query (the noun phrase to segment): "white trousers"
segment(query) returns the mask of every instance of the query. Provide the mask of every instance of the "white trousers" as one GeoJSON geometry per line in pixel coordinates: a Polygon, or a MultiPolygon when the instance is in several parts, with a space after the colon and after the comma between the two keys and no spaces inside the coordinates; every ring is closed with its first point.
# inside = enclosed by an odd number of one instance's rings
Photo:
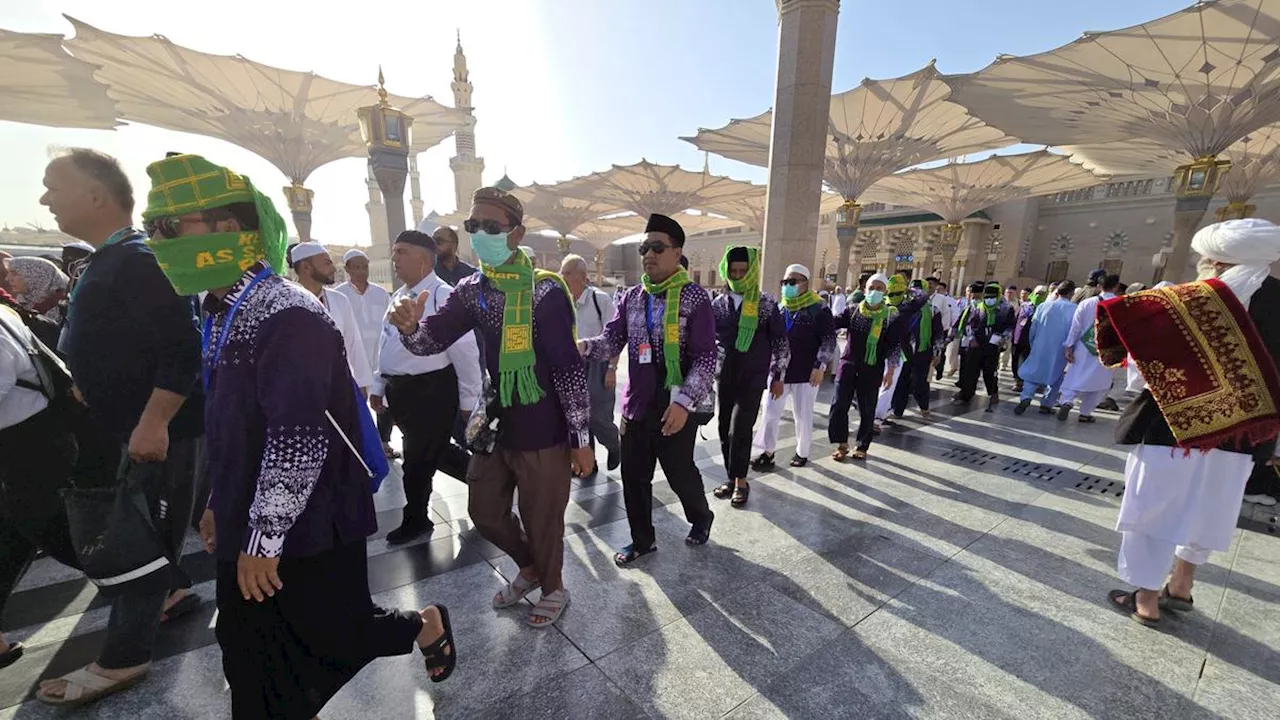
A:
{"type": "Polygon", "coordinates": [[[1118,367],[1113,370],[1113,380],[1112,385],[1106,396],[1117,402],[1117,404],[1123,404],[1127,399],[1128,383],[1128,367],[1118,367]]]}
{"type": "Polygon", "coordinates": [[[808,382],[785,384],[782,396],[775,400],[769,392],[765,390],[764,411],[764,420],[754,437],[753,443],[754,447],[764,452],[771,453],[775,452],[778,440],[780,421],[788,399],[791,401],[797,436],[796,455],[808,459],[811,450],[813,431],[814,406],[819,389],[808,382]]]}
{"type": "Polygon", "coordinates": [[[1081,398],[1080,416],[1091,416],[1099,404],[1106,396],[1108,391],[1104,390],[1085,392],[1063,390],[1061,394],[1060,404],[1072,404],[1077,397],[1081,398]]]}
{"type": "Polygon", "coordinates": [[[1208,562],[1211,550],[1187,547],[1137,532],[1122,532],[1122,541],[1117,563],[1118,572],[1122,580],[1131,585],[1146,590],[1160,590],[1171,572],[1174,557],[1198,566],[1208,562]]]}
{"type": "Polygon", "coordinates": [[[903,366],[906,362],[900,362],[894,368],[893,375],[893,379],[890,387],[886,389],[882,387],[879,394],[876,408],[875,419],[882,421],[887,417],[891,406],[893,396],[900,378],[903,366]]]}
{"type": "Polygon", "coordinates": [[[960,348],[960,341],[958,337],[947,345],[946,352],[947,365],[946,368],[948,372],[954,372],[958,371],[960,364],[959,354],[960,348]]]}

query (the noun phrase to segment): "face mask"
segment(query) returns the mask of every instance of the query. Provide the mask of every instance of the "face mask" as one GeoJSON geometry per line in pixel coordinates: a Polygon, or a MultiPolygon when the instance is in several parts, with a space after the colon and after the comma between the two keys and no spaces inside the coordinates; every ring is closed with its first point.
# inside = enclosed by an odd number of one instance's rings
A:
{"type": "Polygon", "coordinates": [[[1000,299],[997,298],[985,298],[984,302],[987,307],[993,307],[997,305],[1000,299]]]}
{"type": "Polygon", "coordinates": [[[800,293],[799,286],[795,285],[784,285],[782,288],[782,296],[787,299],[793,299],[799,297],[800,293]]]}
{"type": "Polygon", "coordinates": [[[472,248],[478,258],[483,265],[493,267],[505,264],[513,253],[508,244],[508,233],[491,234],[481,231],[471,235],[472,248]]]}
{"type": "Polygon", "coordinates": [[[866,292],[865,299],[868,304],[873,306],[877,306],[883,302],[885,295],[884,291],[876,290],[871,290],[866,292]]]}
{"type": "Polygon", "coordinates": [[[1207,258],[1201,258],[1197,264],[1197,280],[1204,280],[1217,277],[1217,271],[1212,260],[1207,258]]]}
{"type": "Polygon", "coordinates": [[[236,283],[247,269],[267,256],[258,232],[230,232],[172,238],[157,237],[146,242],[178,295],[192,295],[213,289],[230,287],[236,283]]]}
{"type": "Polygon", "coordinates": [[[903,299],[904,299],[905,293],[890,293],[888,296],[888,301],[890,305],[895,306],[900,305],[903,299]]]}

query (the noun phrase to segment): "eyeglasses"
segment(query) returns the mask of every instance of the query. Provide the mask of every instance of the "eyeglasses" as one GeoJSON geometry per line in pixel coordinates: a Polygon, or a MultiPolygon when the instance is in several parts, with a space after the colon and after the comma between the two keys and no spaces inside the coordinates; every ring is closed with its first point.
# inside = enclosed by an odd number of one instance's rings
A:
{"type": "Polygon", "coordinates": [[[181,229],[184,224],[203,223],[211,225],[221,221],[233,219],[234,215],[229,211],[217,209],[213,209],[200,212],[198,220],[179,216],[154,218],[144,222],[143,227],[145,233],[150,237],[159,236],[166,239],[173,239],[181,236],[181,229]]]}
{"type": "Polygon", "coordinates": [[[781,281],[781,285],[786,286],[797,286],[807,281],[790,278],[786,278],[781,281]]]}
{"type": "Polygon", "coordinates": [[[660,242],[646,242],[640,244],[637,249],[639,254],[643,256],[652,251],[654,254],[659,255],[663,254],[669,248],[673,247],[660,242]]]}
{"type": "Polygon", "coordinates": [[[474,234],[480,231],[490,235],[498,235],[511,229],[494,220],[478,220],[469,218],[463,222],[464,229],[470,234],[474,234]]]}

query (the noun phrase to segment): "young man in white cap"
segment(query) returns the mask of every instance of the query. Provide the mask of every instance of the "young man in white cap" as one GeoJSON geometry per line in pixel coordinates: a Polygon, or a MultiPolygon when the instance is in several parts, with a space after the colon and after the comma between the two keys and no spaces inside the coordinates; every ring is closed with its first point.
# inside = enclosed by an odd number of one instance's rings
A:
{"type": "MultiPolygon", "coordinates": [[[[369,281],[370,273],[370,260],[366,253],[354,247],[343,255],[344,269],[348,280],[334,289],[348,298],[354,313],[368,362],[372,368],[377,368],[379,351],[386,315],[390,306],[390,294],[382,287],[369,281]]],[[[389,445],[393,423],[390,413],[382,413],[377,418],[379,435],[383,443],[384,451],[388,458],[400,457],[389,445]]]]}
{"type": "Polygon", "coordinates": [[[775,398],[770,394],[765,394],[764,421],[754,438],[754,446],[762,452],[752,461],[752,469],[765,470],[773,467],[781,416],[790,398],[798,441],[795,453],[789,464],[793,467],[805,467],[810,455],[813,431],[813,412],[819,387],[827,369],[836,359],[836,335],[833,314],[810,287],[810,270],[802,265],[794,264],[787,267],[784,276],[780,302],[790,350],[790,359],[784,379],[784,389],[781,397],[775,398]]]}
{"type": "Polygon", "coordinates": [[[358,323],[349,301],[344,295],[328,288],[336,282],[336,269],[327,251],[321,244],[308,242],[294,245],[289,252],[290,267],[298,277],[299,283],[318,299],[324,307],[342,335],[352,376],[360,388],[367,393],[372,383],[372,368],[365,351],[358,323]]]}
{"type": "Polygon", "coordinates": [[[1096,342],[1104,364],[1119,365],[1128,348],[1149,386],[1125,411],[1117,427],[1117,440],[1131,446],[1125,473],[1125,487],[1117,528],[1123,535],[1117,564],[1121,579],[1138,589],[1110,591],[1110,603],[1145,625],[1158,625],[1162,610],[1192,610],[1194,571],[1215,551],[1226,551],[1231,545],[1247,481],[1256,461],[1276,465],[1276,436],[1280,423],[1276,397],[1280,394],[1275,361],[1280,352],[1280,281],[1270,276],[1270,266],[1280,260],[1280,227],[1261,219],[1228,220],[1202,229],[1192,239],[1192,250],[1199,254],[1200,281],[1104,301],[1098,314],[1096,342]],[[1215,367],[1232,367],[1232,372],[1205,370],[1206,355],[1215,367]]]}

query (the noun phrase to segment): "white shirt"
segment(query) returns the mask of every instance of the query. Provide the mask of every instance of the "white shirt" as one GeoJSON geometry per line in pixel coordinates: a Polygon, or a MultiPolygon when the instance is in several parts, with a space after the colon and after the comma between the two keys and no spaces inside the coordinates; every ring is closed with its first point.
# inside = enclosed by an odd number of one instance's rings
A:
{"type": "MultiPolygon", "coordinates": [[[[466,412],[475,408],[482,392],[481,363],[474,333],[466,332],[446,352],[428,356],[419,356],[412,353],[401,343],[399,329],[384,320],[378,359],[378,369],[370,391],[371,395],[384,396],[385,376],[424,374],[442,370],[452,364],[458,377],[459,407],[466,412]]],[[[454,288],[444,282],[433,272],[412,287],[403,286],[391,295],[393,304],[404,297],[414,297],[425,292],[429,296],[424,309],[423,319],[430,317],[444,307],[454,288]]]]}
{"type": "Polygon", "coordinates": [[[587,286],[575,301],[577,320],[578,337],[583,339],[597,337],[603,334],[604,327],[613,317],[615,313],[615,306],[612,298],[606,293],[593,286],[587,286]]]}
{"type": "Polygon", "coordinates": [[[950,297],[936,292],[930,299],[930,303],[934,309],[935,314],[941,318],[943,328],[948,331],[952,326],[955,319],[954,314],[954,305],[950,297]]]}
{"type": "Polygon", "coordinates": [[[320,300],[342,335],[352,376],[360,388],[368,388],[372,384],[373,378],[372,366],[367,356],[354,312],[349,302],[344,294],[324,288],[320,300]]]}
{"type": "Polygon", "coordinates": [[[846,295],[843,293],[836,293],[832,296],[831,305],[831,311],[834,316],[841,316],[847,307],[848,300],[846,295]]]}
{"type": "Polygon", "coordinates": [[[0,327],[0,429],[12,427],[30,418],[47,407],[48,401],[41,392],[17,386],[18,380],[39,385],[39,377],[26,349],[32,342],[32,336],[19,315],[8,307],[0,306],[0,322],[5,327],[0,327]],[[15,338],[13,332],[17,333],[20,338],[15,338]]]}
{"type": "Polygon", "coordinates": [[[372,367],[377,366],[377,357],[383,325],[390,305],[390,293],[380,286],[370,283],[366,286],[366,291],[362,294],[349,281],[336,287],[336,291],[343,294],[350,302],[363,342],[367,359],[372,367]]]}

